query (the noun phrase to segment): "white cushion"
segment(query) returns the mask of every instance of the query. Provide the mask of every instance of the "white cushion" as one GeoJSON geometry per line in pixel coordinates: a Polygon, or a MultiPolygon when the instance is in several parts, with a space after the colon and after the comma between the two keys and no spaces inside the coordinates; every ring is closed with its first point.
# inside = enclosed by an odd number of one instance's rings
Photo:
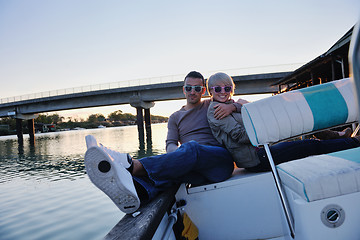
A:
{"type": "Polygon", "coordinates": [[[337,196],[360,191],[360,148],[356,148],[334,153],[308,157],[302,159],[279,164],[277,167],[281,182],[299,195],[308,202],[337,196]]]}

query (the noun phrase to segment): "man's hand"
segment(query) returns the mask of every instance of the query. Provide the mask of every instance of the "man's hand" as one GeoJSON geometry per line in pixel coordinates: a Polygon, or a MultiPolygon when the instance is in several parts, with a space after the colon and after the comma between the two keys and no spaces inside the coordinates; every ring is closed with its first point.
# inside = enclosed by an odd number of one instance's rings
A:
{"type": "MultiPolygon", "coordinates": [[[[233,104],[228,104],[220,103],[216,105],[215,104],[214,109],[215,109],[214,114],[215,119],[220,120],[226,117],[232,113],[232,112],[236,112],[237,109],[236,108],[233,104]]],[[[241,98],[237,100],[237,103],[243,105],[250,102],[246,101],[248,100],[242,99],[241,98]]]]}
{"type": "Polygon", "coordinates": [[[176,144],[172,143],[170,144],[166,147],[166,152],[168,153],[176,151],[178,147],[176,144]]]}
{"type": "Polygon", "coordinates": [[[215,104],[214,109],[215,109],[214,114],[215,119],[220,120],[226,117],[232,113],[232,112],[236,111],[236,107],[232,104],[228,104],[220,103],[216,105],[215,104]]]}

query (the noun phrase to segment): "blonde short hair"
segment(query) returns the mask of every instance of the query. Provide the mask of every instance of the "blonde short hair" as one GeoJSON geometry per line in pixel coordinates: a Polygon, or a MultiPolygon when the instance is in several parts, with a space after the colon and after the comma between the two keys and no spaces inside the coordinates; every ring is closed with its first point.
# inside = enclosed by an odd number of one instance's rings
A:
{"type": "Polygon", "coordinates": [[[235,88],[235,85],[233,79],[228,75],[224,73],[220,72],[212,75],[211,75],[207,81],[207,90],[210,95],[211,95],[210,90],[212,87],[217,86],[221,83],[222,83],[227,86],[232,86],[231,96],[233,96],[235,88]]]}

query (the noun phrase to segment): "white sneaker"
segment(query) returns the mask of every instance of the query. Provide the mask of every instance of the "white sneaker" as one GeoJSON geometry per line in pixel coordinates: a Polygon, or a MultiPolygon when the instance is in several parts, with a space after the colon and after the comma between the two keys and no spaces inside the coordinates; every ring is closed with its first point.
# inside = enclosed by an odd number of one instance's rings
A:
{"type": "Polygon", "coordinates": [[[101,144],[98,144],[97,141],[94,136],[90,135],[88,135],[85,137],[87,146],[88,149],[93,146],[98,146],[102,148],[106,152],[113,158],[115,162],[119,162],[120,163],[127,169],[128,169],[131,167],[132,163],[132,159],[130,155],[126,153],[121,153],[117,151],[110,149],[106,147],[101,144]]]}
{"type": "MultiPolygon", "coordinates": [[[[114,161],[114,160],[102,147],[92,144],[85,154],[85,168],[90,180],[112,200],[120,210],[126,213],[134,213],[140,206],[140,202],[135,188],[131,174],[120,164],[114,161]]],[[[94,143],[92,140],[90,143],[94,143]]]]}

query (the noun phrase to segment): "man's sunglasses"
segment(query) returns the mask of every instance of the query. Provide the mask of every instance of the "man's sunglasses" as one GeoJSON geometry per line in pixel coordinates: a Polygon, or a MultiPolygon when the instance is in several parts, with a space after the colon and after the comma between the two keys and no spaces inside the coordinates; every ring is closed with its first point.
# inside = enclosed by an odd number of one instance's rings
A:
{"type": "Polygon", "coordinates": [[[226,92],[228,93],[232,91],[232,86],[224,86],[226,87],[214,86],[216,87],[211,87],[211,89],[213,89],[216,93],[220,93],[222,89],[226,92]]]}
{"type": "Polygon", "coordinates": [[[186,85],[185,84],[184,89],[186,92],[191,92],[193,88],[195,91],[196,92],[201,92],[204,87],[202,86],[196,86],[186,85]]]}

